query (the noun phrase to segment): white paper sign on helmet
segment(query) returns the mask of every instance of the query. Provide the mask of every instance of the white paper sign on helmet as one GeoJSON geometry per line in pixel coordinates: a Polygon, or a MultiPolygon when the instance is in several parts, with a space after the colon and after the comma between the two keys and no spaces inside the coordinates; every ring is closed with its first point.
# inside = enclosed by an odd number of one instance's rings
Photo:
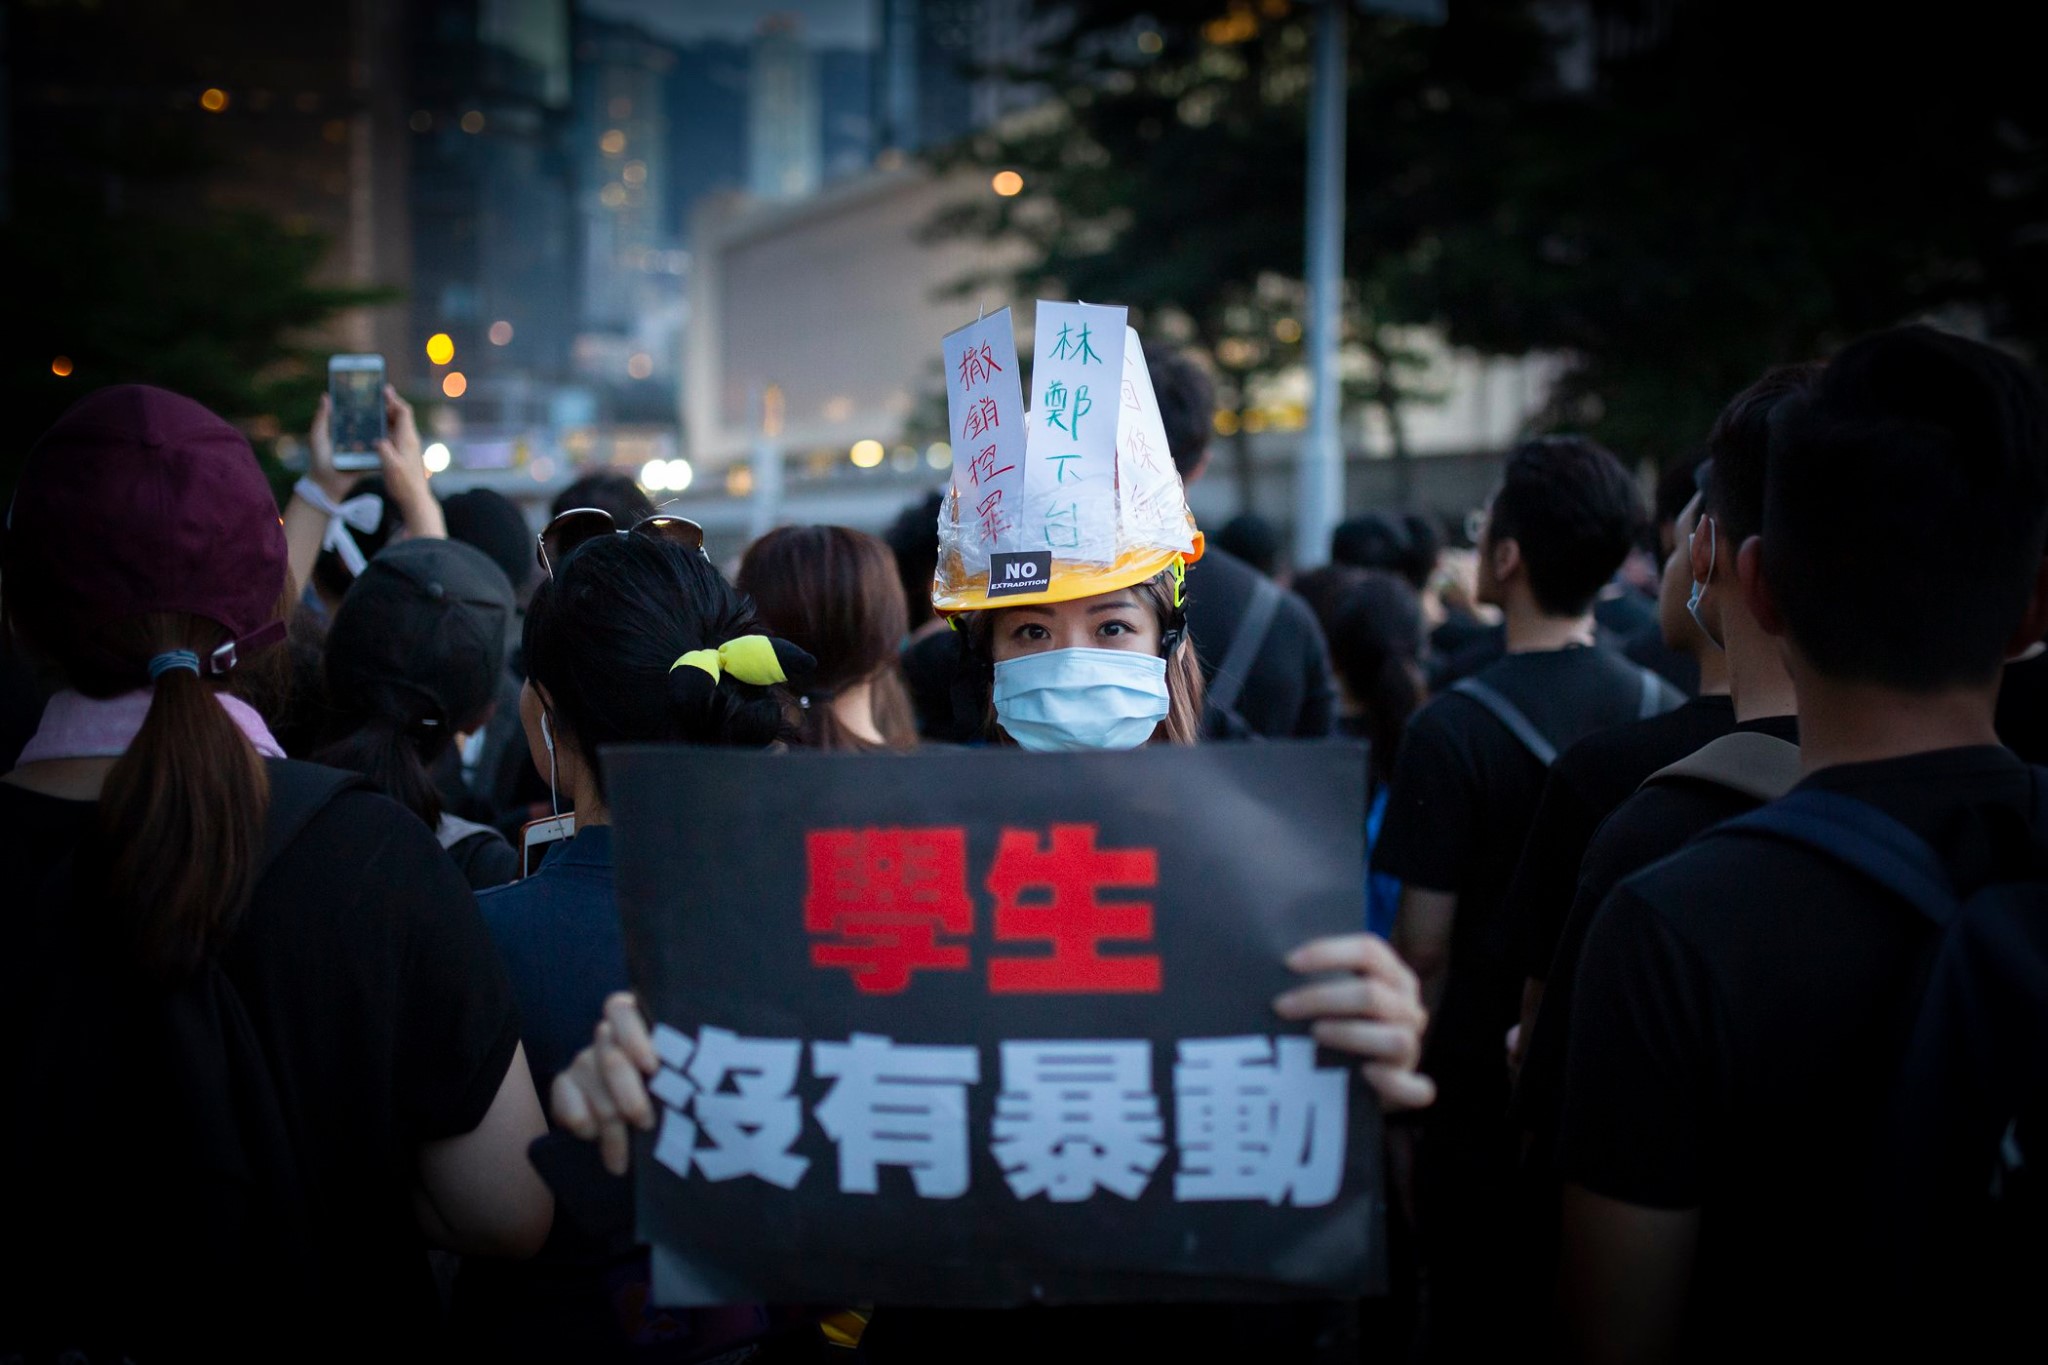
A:
{"type": "Polygon", "coordinates": [[[1117,449],[1127,310],[1123,307],[1040,301],[1035,322],[1032,415],[1024,471],[1025,521],[1021,549],[1046,549],[1068,562],[1108,565],[1117,560],[1117,449]]]}
{"type": "Polygon", "coordinates": [[[953,457],[950,498],[941,520],[941,538],[962,557],[968,574],[987,574],[990,553],[1023,548],[1026,432],[1020,375],[1010,309],[1006,307],[945,336],[942,345],[953,457]]]}

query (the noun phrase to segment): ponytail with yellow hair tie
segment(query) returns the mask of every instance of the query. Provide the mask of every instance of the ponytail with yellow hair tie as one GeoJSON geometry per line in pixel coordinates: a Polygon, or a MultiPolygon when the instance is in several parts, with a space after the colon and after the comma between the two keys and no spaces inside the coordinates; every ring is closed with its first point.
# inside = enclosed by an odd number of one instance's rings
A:
{"type": "Polygon", "coordinates": [[[814,671],[816,659],[791,642],[759,633],[736,637],[716,647],[692,650],[678,657],[669,669],[669,696],[677,708],[700,708],[706,705],[726,675],[742,683],[764,687],[789,682],[814,671]]]}

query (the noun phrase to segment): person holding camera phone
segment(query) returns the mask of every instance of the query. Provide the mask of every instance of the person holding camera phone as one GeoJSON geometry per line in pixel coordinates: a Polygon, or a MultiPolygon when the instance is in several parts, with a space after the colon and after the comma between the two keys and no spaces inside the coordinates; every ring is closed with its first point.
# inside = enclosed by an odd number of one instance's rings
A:
{"type": "Polygon", "coordinates": [[[445,519],[429,487],[414,411],[390,384],[382,385],[384,436],[374,441],[376,476],[341,466],[360,462],[345,460],[338,464],[334,439],[335,403],[333,392],[321,395],[308,438],[310,456],[307,474],[300,479],[283,513],[293,581],[311,590],[308,603],[323,619],[330,619],[347,587],[375,550],[402,526],[407,537],[446,538],[445,519]],[[332,571],[316,575],[316,567],[326,563],[332,571]]]}

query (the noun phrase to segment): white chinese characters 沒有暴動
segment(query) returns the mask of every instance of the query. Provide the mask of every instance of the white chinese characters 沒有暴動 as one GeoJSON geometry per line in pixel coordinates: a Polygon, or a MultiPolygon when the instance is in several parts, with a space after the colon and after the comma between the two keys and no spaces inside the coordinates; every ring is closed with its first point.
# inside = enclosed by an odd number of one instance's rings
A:
{"type": "MultiPolygon", "coordinates": [[[[1342,1067],[1318,1067],[1310,1038],[1250,1036],[1179,1040],[1172,1072],[1176,1202],[1249,1201],[1317,1208],[1337,1199],[1345,1169],[1349,1077],[1342,1067]]],[[[1166,1154],[1165,1126],[1152,1082],[1152,1043],[1127,1039],[1004,1041],[990,1148],[1016,1198],[1078,1203],[1102,1191],[1129,1200],[1142,1194],[1166,1154]]],[[[902,1167],[921,1198],[956,1199],[971,1187],[968,1090],[982,1078],[975,1047],[900,1044],[883,1035],[855,1033],[848,1041],[810,1044],[813,1073],[833,1083],[812,1112],[820,1128],[837,1147],[838,1188],[845,1194],[878,1194],[881,1166],[902,1167]]],[[[797,1088],[803,1040],[750,1038],[707,1025],[696,1037],[659,1024],[654,1038],[661,1065],[648,1089],[663,1109],[652,1156],[677,1177],[723,1181],[749,1175],[785,1190],[795,1190],[812,1163],[793,1150],[804,1130],[797,1088]]]]}

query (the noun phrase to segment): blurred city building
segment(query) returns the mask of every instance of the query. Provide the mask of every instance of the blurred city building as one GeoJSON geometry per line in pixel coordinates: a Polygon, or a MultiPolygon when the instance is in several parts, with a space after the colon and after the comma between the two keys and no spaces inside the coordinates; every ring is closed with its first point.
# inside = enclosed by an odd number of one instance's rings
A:
{"type": "Polygon", "coordinates": [[[395,375],[426,379],[418,387],[470,398],[474,408],[506,384],[556,381],[565,372],[577,319],[572,186],[567,143],[571,117],[570,31],[567,0],[474,0],[414,9],[408,95],[413,142],[409,182],[414,221],[414,266],[409,288],[414,338],[389,360],[395,375]],[[453,339],[452,359],[432,361],[422,345],[437,334],[453,339]],[[462,385],[450,384],[451,372],[465,376],[462,385]]]}
{"type": "Polygon", "coordinates": [[[577,207],[581,228],[581,321],[574,342],[571,370],[578,382],[597,388],[609,417],[640,421],[674,418],[684,304],[682,281],[686,265],[668,198],[674,163],[670,147],[669,92],[680,63],[676,49],[636,27],[583,16],[578,19],[575,71],[576,115],[573,136],[577,207]]]}
{"type": "Polygon", "coordinates": [[[1032,95],[1000,74],[1004,69],[1029,65],[1032,29],[1030,0],[879,0],[878,43],[874,60],[875,138],[878,149],[909,153],[952,142],[1028,103],[1032,95]]]}
{"type": "Polygon", "coordinates": [[[755,197],[768,200],[796,200],[816,192],[821,181],[822,133],[816,56],[802,41],[795,19],[780,16],[764,21],[753,45],[749,87],[748,148],[748,188],[755,197]]]}

